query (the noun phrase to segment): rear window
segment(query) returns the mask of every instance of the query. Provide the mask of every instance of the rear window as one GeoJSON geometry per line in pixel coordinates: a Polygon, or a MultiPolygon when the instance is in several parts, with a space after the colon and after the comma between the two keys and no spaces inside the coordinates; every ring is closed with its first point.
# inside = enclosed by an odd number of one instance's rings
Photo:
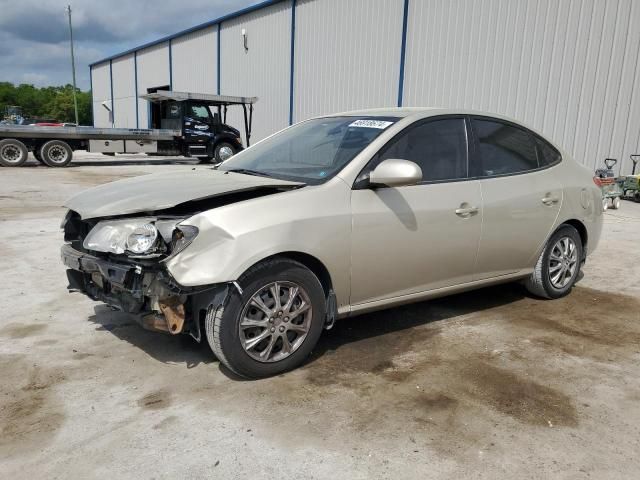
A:
{"type": "Polygon", "coordinates": [[[508,124],[496,121],[480,119],[473,119],[472,123],[477,136],[479,144],[480,162],[478,176],[485,177],[504,175],[524,172],[538,168],[538,162],[535,142],[531,134],[524,130],[508,124]]]}
{"type": "Polygon", "coordinates": [[[553,165],[561,161],[561,154],[552,146],[547,142],[539,138],[536,138],[536,143],[538,147],[538,158],[540,166],[541,167],[553,165]]]}

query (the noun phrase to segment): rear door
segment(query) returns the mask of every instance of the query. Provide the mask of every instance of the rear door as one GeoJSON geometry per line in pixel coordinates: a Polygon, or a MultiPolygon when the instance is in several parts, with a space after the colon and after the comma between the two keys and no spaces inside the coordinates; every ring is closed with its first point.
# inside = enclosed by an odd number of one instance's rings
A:
{"type": "Polygon", "coordinates": [[[472,117],[471,122],[474,134],[475,153],[472,157],[471,166],[473,173],[480,181],[483,203],[483,219],[475,279],[484,279],[516,272],[533,265],[539,252],[555,223],[561,207],[563,191],[556,169],[544,157],[539,145],[542,140],[531,132],[515,124],[487,117],[472,117]]]}

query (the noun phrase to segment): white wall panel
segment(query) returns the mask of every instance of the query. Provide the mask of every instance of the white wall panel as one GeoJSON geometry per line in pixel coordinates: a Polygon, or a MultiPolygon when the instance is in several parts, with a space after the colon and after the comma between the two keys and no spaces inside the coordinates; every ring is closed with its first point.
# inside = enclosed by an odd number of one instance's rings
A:
{"type": "MultiPolygon", "coordinates": [[[[290,78],[291,2],[283,2],[223,23],[221,30],[221,93],[225,95],[256,96],[260,98],[254,106],[254,115],[252,141],[257,141],[287,126],[289,117],[290,78]],[[246,32],[248,50],[245,51],[242,35],[243,28],[246,32]]],[[[229,107],[227,122],[243,132],[244,122],[241,108],[229,107]]]]}
{"type": "Polygon", "coordinates": [[[640,29],[633,27],[640,24],[640,2],[633,0],[566,0],[561,2],[551,0],[411,0],[409,9],[404,90],[404,106],[442,106],[479,109],[509,115],[529,124],[551,138],[592,170],[600,165],[605,157],[619,158],[623,173],[629,173],[631,166],[627,156],[640,148],[640,75],[639,71],[640,29]]]}
{"type": "Polygon", "coordinates": [[[110,66],[108,61],[92,67],[91,72],[92,91],[93,103],[93,124],[97,127],[107,127],[111,125],[108,112],[102,105],[103,101],[110,101],[111,97],[110,86],[110,66]]]}
{"type": "Polygon", "coordinates": [[[187,34],[172,41],[172,56],[173,90],[178,91],[215,94],[217,90],[217,25],[208,28],[187,34]]]}
{"type": "Polygon", "coordinates": [[[386,106],[395,106],[397,101],[404,1],[400,0],[302,0],[297,3],[296,11],[294,89],[294,121],[298,121],[317,115],[352,109],[386,106]]]}
{"type": "Polygon", "coordinates": [[[136,128],[136,117],[135,74],[134,55],[131,54],[126,56],[113,60],[112,65],[113,90],[114,100],[114,108],[115,124],[119,127],[136,128]]]}
{"type": "MultiPolygon", "coordinates": [[[[169,53],[168,42],[142,50],[137,53],[138,77],[138,95],[146,93],[148,88],[170,85],[169,64],[169,53]]],[[[148,124],[148,116],[149,108],[148,103],[144,100],[138,100],[139,110],[139,124],[140,128],[147,128],[148,124]]],[[[193,60],[197,62],[197,58],[193,60]]]]}

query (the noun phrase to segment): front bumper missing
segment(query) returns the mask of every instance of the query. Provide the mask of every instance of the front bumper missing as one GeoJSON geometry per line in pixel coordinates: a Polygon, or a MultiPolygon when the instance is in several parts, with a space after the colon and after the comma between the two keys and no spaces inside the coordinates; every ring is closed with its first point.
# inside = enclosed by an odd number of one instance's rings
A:
{"type": "Polygon", "coordinates": [[[64,244],[61,250],[61,260],[68,268],[69,291],[83,293],[94,300],[101,301],[114,308],[133,315],[136,321],[145,329],[174,334],[184,333],[190,335],[199,342],[202,340],[202,324],[208,312],[214,311],[225,304],[229,294],[229,284],[219,284],[190,289],[179,285],[159,266],[144,266],[139,264],[119,263],[101,258],[76,250],[70,244],[64,244]]]}
{"type": "Polygon", "coordinates": [[[185,304],[187,297],[180,290],[170,283],[169,277],[160,270],[156,270],[136,264],[118,263],[75,250],[72,246],[67,244],[61,248],[61,259],[68,268],[67,273],[70,291],[82,292],[94,300],[101,301],[118,310],[135,315],[136,319],[144,328],[176,334],[184,331],[186,316],[185,304]]]}

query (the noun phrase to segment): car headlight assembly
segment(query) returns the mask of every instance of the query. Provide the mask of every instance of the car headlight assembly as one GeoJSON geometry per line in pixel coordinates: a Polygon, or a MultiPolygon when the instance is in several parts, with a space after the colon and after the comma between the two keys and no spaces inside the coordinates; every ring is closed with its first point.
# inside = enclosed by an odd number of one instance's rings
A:
{"type": "Polygon", "coordinates": [[[197,227],[188,225],[178,225],[174,231],[172,236],[171,247],[171,252],[170,256],[174,256],[182,251],[194,240],[197,235],[199,231],[197,227]]]}
{"type": "Polygon", "coordinates": [[[136,227],[128,236],[126,240],[126,249],[127,251],[137,255],[141,255],[151,253],[154,251],[158,241],[158,230],[152,223],[146,223],[146,224],[136,227]]]}
{"type": "Polygon", "coordinates": [[[165,256],[171,257],[184,250],[194,239],[198,233],[198,227],[179,224],[185,219],[160,219],[153,217],[142,217],[140,218],[132,218],[100,221],[93,227],[84,240],[83,245],[87,250],[129,256],[133,258],[147,258],[165,256]]]}

